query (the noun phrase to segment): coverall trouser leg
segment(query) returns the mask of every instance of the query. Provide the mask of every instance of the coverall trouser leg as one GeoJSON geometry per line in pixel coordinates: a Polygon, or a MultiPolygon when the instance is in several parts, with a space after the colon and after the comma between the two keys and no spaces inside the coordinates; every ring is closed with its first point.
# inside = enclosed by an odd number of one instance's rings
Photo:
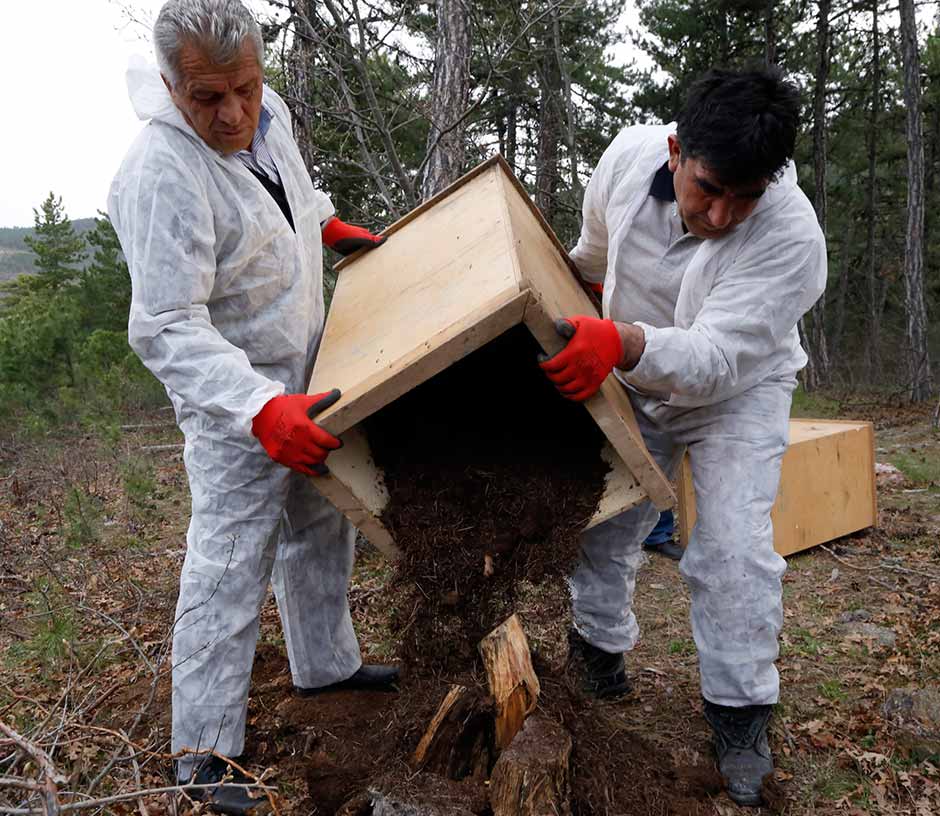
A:
{"type": "MultiPolygon", "coordinates": [[[[698,652],[703,696],[714,703],[731,706],[776,703],[779,692],[779,678],[774,663],[778,654],[778,637],[783,621],[781,581],[786,563],[774,550],[770,511],[777,494],[782,456],[786,449],[793,380],[767,381],[734,398],[715,405],[691,409],[672,408],[655,399],[630,394],[641,430],[650,452],[671,478],[685,448],[689,451],[698,518],[679,569],[691,592],[692,630],[698,652]]],[[[637,570],[642,562],[641,544],[655,524],[658,513],[649,501],[591,530],[583,535],[581,562],[571,580],[573,619],[581,635],[596,647],[612,652],[632,650],[640,633],[632,608],[637,570]]]]}
{"type": "MultiPolygon", "coordinates": [[[[220,459],[239,460],[239,468],[206,465],[204,451],[194,456],[188,444],[185,456],[193,503],[173,635],[172,750],[213,750],[233,757],[243,752],[249,685],[262,608],[270,581],[274,586],[295,684],[322,685],[344,679],[354,673],[362,662],[349,612],[346,592],[354,557],[355,529],[313,489],[308,494],[316,504],[301,513],[288,513],[289,495],[297,491],[292,483],[306,478],[264,458],[244,452],[220,459]]],[[[194,761],[183,758],[179,766],[180,777],[185,776],[194,761]]]]}

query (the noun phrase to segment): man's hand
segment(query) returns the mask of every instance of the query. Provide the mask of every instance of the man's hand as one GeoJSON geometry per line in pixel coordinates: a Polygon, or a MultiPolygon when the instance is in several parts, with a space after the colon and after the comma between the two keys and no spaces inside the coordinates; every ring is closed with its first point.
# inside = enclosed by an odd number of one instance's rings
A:
{"type": "Polygon", "coordinates": [[[349,255],[362,248],[372,249],[381,245],[387,240],[387,236],[378,236],[374,235],[364,228],[348,224],[333,216],[321,227],[322,240],[324,244],[344,256],[349,255]]]}
{"type": "Polygon", "coordinates": [[[569,341],[564,349],[552,357],[540,359],[540,366],[562,395],[574,401],[583,401],[594,395],[615,366],[621,365],[624,357],[624,347],[619,326],[612,321],[585,316],[576,316],[555,322],[556,331],[569,341]]]}
{"type": "Polygon", "coordinates": [[[328,471],[324,462],[330,451],[342,447],[342,442],[314,423],[311,418],[337,402],[341,395],[337,388],[331,391],[312,396],[302,394],[282,395],[270,399],[255,417],[252,424],[252,431],[273,460],[292,469],[308,475],[325,475],[328,471]]]}

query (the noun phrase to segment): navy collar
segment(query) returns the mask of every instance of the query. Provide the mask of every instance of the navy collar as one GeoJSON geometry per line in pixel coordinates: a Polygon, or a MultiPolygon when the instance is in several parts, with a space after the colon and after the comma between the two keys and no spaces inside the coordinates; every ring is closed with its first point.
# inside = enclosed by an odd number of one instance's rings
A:
{"type": "Polygon", "coordinates": [[[673,174],[669,169],[667,161],[659,168],[654,176],[649,191],[649,195],[655,198],[663,201],[676,202],[675,190],[673,180],[673,174]]]}

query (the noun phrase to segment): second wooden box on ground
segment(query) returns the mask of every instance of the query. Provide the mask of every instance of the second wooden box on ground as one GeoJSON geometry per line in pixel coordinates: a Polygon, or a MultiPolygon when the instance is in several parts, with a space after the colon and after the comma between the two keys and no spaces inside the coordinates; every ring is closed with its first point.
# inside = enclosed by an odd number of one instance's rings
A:
{"type": "MultiPolygon", "coordinates": [[[[783,460],[780,486],[771,515],[774,531],[774,547],[780,555],[789,555],[874,525],[877,521],[874,460],[874,434],[871,422],[796,419],[790,421],[790,441],[783,460]]],[[[683,459],[678,478],[680,541],[687,547],[696,518],[694,489],[688,454],[683,459]]]]}

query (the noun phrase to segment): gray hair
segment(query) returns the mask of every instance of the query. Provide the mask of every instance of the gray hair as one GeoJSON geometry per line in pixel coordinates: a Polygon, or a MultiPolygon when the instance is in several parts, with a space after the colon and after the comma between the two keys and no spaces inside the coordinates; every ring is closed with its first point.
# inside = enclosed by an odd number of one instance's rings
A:
{"type": "Polygon", "coordinates": [[[174,88],[180,78],[180,51],[184,44],[191,44],[204,51],[211,61],[218,64],[225,64],[235,59],[246,42],[251,44],[258,59],[259,66],[263,66],[263,42],[260,28],[248,9],[238,0],[169,0],[162,7],[153,28],[153,38],[159,70],[174,88]]]}

